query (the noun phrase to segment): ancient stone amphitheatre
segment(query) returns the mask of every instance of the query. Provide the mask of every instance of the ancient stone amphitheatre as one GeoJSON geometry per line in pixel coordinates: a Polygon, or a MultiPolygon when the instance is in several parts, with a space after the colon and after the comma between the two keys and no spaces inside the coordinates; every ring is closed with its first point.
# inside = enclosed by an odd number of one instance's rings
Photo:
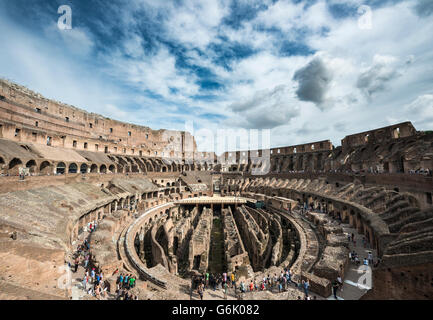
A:
{"type": "MultiPolygon", "coordinates": [[[[433,299],[433,210],[432,205],[433,133],[417,131],[410,121],[342,137],[341,146],[335,146],[328,140],[265,150],[230,151],[220,154],[198,151],[193,136],[187,132],[151,129],[106,118],[44,97],[16,84],[2,80],[0,88],[0,299],[96,299],[82,289],[83,265],[75,273],[68,270],[78,246],[88,239],[91,255],[89,266],[103,272],[107,299],[115,299],[118,274],[132,274],[138,278],[133,292],[140,299],[190,299],[191,276],[201,274],[235,273],[238,283],[262,282],[263,277],[278,275],[285,269],[290,269],[294,284],[309,280],[311,295],[319,299],[333,299],[332,287],[338,277],[342,277],[343,291],[338,291],[339,299],[433,299]],[[355,250],[361,265],[371,252],[369,273],[363,273],[348,255],[355,250]],[[90,226],[96,225],[95,230],[89,234],[90,226]]],[[[244,299],[295,299],[304,297],[303,289],[290,285],[286,291],[279,293],[277,288],[244,293],[244,299]]],[[[223,290],[205,290],[204,299],[223,299],[223,290]]],[[[230,287],[227,299],[237,299],[234,290],[230,287]]]]}

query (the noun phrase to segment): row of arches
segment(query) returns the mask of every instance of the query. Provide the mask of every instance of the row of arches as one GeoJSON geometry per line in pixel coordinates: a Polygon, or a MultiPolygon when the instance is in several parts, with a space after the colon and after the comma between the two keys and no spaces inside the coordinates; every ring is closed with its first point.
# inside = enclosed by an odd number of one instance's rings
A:
{"type": "Polygon", "coordinates": [[[178,164],[174,162],[170,165],[159,159],[144,159],[115,156],[109,156],[111,160],[117,162],[113,164],[77,163],[68,163],[64,161],[54,162],[46,160],[38,161],[32,159],[25,162],[18,158],[14,158],[7,163],[3,157],[0,157],[0,173],[11,175],[18,175],[20,172],[20,168],[27,168],[30,174],[37,174],[47,175],[51,174],[102,173],[131,173],[154,172],[178,172],[200,170],[211,170],[212,166],[210,165],[178,164]]]}

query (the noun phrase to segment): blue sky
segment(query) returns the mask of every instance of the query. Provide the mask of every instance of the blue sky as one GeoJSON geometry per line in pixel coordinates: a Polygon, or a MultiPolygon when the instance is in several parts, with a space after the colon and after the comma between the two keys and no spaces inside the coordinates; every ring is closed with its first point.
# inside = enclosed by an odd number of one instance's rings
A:
{"type": "MultiPolygon", "coordinates": [[[[219,129],[270,129],[272,147],[330,139],[337,146],[345,135],[409,120],[420,130],[433,129],[433,2],[429,0],[388,1],[370,0],[280,0],[262,1],[226,0],[204,1],[90,0],[86,1],[46,0],[0,0],[0,76],[26,86],[48,97],[113,118],[158,129],[162,128],[185,130],[185,121],[192,121],[195,130],[206,129],[215,132],[219,129]],[[56,11],[61,4],[72,7],[72,30],[61,30],[56,26],[60,15],[56,11]],[[371,28],[365,28],[365,5],[371,10],[371,28]]],[[[212,147],[200,141],[199,149],[211,151],[212,147]]]]}

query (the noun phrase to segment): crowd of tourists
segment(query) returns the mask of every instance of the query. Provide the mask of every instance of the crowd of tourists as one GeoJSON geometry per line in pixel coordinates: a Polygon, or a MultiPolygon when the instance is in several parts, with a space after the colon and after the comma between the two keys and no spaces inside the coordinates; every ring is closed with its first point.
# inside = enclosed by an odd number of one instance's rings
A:
{"type": "MultiPolygon", "coordinates": [[[[194,275],[191,280],[190,295],[190,299],[192,299],[193,292],[196,291],[202,301],[205,290],[223,290],[224,295],[224,299],[227,299],[229,288],[237,299],[243,299],[246,293],[250,293],[262,291],[269,291],[275,293],[280,293],[288,291],[291,286],[302,291],[304,294],[304,300],[311,300],[310,293],[309,295],[310,284],[308,280],[303,280],[300,282],[295,282],[292,277],[293,275],[290,269],[284,268],[280,274],[275,274],[272,276],[269,274],[262,277],[264,278],[251,280],[248,284],[243,280],[239,281],[238,277],[235,272],[231,273],[214,274],[209,272],[199,275],[194,275]]],[[[314,295],[313,299],[317,299],[314,295]]]]}
{"type": "MultiPolygon", "coordinates": [[[[72,256],[73,264],[69,263],[70,269],[76,274],[80,265],[84,268],[84,272],[81,284],[86,293],[91,296],[95,297],[98,299],[108,299],[109,295],[108,290],[110,285],[105,281],[105,276],[102,271],[93,263],[89,239],[97,227],[97,222],[89,223],[87,227],[89,233],[82,243],[78,245],[77,249],[72,256]]],[[[132,274],[126,274],[120,273],[117,279],[116,286],[116,294],[115,299],[120,300],[138,300],[138,297],[130,292],[130,289],[134,288],[136,283],[136,277],[132,274]]],[[[113,275],[117,274],[119,270],[116,270],[113,275]]]]}
{"type": "Polygon", "coordinates": [[[117,286],[116,291],[116,300],[138,300],[138,297],[130,292],[130,289],[134,288],[136,284],[136,277],[132,274],[125,274],[121,273],[117,278],[116,285],[117,286]]]}
{"type": "MultiPolygon", "coordinates": [[[[87,236],[83,242],[83,243],[78,246],[76,251],[73,256],[74,265],[73,272],[76,273],[80,265],[84,267],[84,274],[82,280],[82,286],[85,291],[88,295],[96,297],[98,299],[107,299],[108,295],[107,291],[108,287],[104,281],[104,276],[103,272],[93,265],[92,254],[90,248],[90,244],[87,236]]],[[[90,233],[94,231],[96,227],[96,224],[90,224],[89,229],[90,233]]]]}

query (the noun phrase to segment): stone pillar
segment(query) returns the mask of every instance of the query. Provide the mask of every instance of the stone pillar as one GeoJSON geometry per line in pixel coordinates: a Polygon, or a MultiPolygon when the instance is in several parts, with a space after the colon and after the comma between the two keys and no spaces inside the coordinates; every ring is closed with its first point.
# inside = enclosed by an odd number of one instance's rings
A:
{"type": "Polygon", "coordinates": [[[142,261],[143,261],[145,257],[144,256],[144,237],[145,229],[142,229],[141,233],[139,235],[139,241],[140,245],[139,250],[139,256],[142,261]]]}

